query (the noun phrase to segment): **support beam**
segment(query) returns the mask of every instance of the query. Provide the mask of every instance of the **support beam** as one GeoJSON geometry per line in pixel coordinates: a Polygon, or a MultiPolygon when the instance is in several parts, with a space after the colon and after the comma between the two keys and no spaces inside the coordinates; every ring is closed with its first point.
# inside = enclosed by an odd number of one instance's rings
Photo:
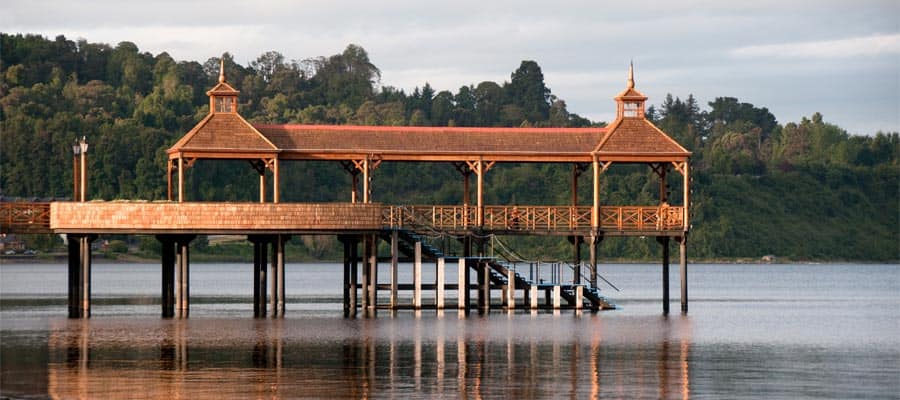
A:
{"type": "Polygon", "coordinates": [[[595,288],[597,287],[598,277],[598,248],[599,244],[603,239],[603,235],[592,235],[590,238],[590,243],[589,247],[590,253],[590,280],[589,284],[595,288]]]}
{"type": "Polygon", "coordinates": [[[343,301],[344,317],[350,317],[350,284],[351,262],[351,252],[350,247],[352,242],[349,236],[338,235],[338,239],[343,245],[343,301]]]}
{"type": "Polygon", "coordinates": [[[253,243],[254,250],[253,271],[253,306],[255,318],[262,318],[267,316],[267,275],[268,259],[267,252],[268,246],[272,239],[271,237],[263,235],[250,235],[247,239],[253,243]]]}
{"type": "Polygon", "coordinates": [[[489,267],[485,261],[479,261],[478,266],[478,304],[480,312],[487,312],[490,308],[490,288],[489,267]]]}
{"type": "Polygon", "coordinates": [[[552,308],[555,310],[560,309],[561,303],[561,288],[559,284],[553,286],[552,291],[552,308]]]}
{"type": "Polygon", "coordinates": [[[421,308],[422,300],[422,288],[421,290],[422,282],[422,243],[416,240],[414,247],[413,279],[413,308],[417,310],[421,308]]]}
{"type": "Polygon", "coordinates": [[[266,183],[265,174],[265,170],[264,168],[259,171],[259,202],[264,204],[265,200],[266,183]]]}
{"type": "Polygon", "coordinates": [[[279,158],[274,158],[273,161],[273,203],[280,203],[280,179],[279,162],[279,158]]]}
{"type": "Polygon", "coordinates": [[[506,290],[506,303],[507,309],[511,310],[515,309],[515,292],[516,288],[515,281],[516,273],[514,269],[510,267],[507,267],[507,278],[508,284],[506,290]]]}
{"type": "Polygon", "coordinates": [[[358,269],[359,261],[359,244],[360,240],[358,236],[353,236],[351,239],[350,254],[351,261],[350,282],[350,314],[355,317],[357,313],[357,305],[359,304],[358,297],[358,281],[359,273],[358,269]]]}
{"type": "Polygon", "coordinates": [[[363,188],[363,203],[370,203],[371,199],[370,198],[370,162],[368,158],[367,158],[362,161],[363,188]]]}
{"type": "Polygon", "coordinates": [[[583,307],[584,295],[583,291],[584,287],[580,285],[575,287],[575,309],[580,311],[583,307]]]}
{"type": "Polygon", "coordinates": [[[161,243],[161,276],[162,280],[161,285],[161,313],[163,318],[171,318],[175,316],[175,281],[176,253],[175,240],[172,236],[166,235],[159,235],[155,238],[161,243]]]}
{"type": "Polygon", "coordinates": [[[272,242],[272,263],[270,273],[271,277],[270,294],[270,305],[273,317],[283,317],[285,308],[284,287],[285,265],[284,248],[284,244],[288,237],[281,235],[274,235],[272,242]]]}
{"type": "Polygon", "coordinates": [[[390,277],[391,281],[390,283],[391,287],[390,292],[390,305],[391,309],[395,309],[399,306],[398,299],[398,287],[399,247],[399,233],[396,229],[391,232],[391,269],[390,277]]]}
{"type": "Polygon", "coordinates": [[[680,276],[681,298],[681,309],[682,313],[688,313],[688,270],[686,249],[687,236],[683,236],[680,241],[680,276]]]}
{"type": "Polygon", "coordinates": [[[529,293],[528,297],[529,301],[529,308],[535,311],[538,307],[538,293],[537,289],[538,289],[536,285],[531,285],[529,288],[529,293]]]}
{"type": "Polygon", "coordinates": [[[592,188],[593,192],[592,199],[592,213],[591,226],[593,232],[597,232],[600,227],[600,178],[601,168],[599,160],[595,155],[592,162],[592,188]]]}
{"type": "Polygon", "coordinates": [[[176,291],[175,296],[176,302],[175,306],[176,310],[176,316],[180,318],[187,318],[189,314],[189,301],[190,297],[189,282],[190,271],[189,254],[189,243],[194,239],[195,235],[178,235],[175,242],[176,248],[175,254],[176,260],[176,280],[175,287],[176,291]]]}
{"type": "Polygon", "coordinates": [[[184,201],[184,160],[180,155],[178,158],[178,164],[177,168],[178,176],[178,201],[179,203],[184,201]]]}
{"type": "Polygon", "coordinates": [[[468,310],[468,304],[469,296],[468,289],[469,279],[467,262],[466,258],[460,258],[458,262],[457,278],[458,288],[458,301],[457,308],[460,310],[468,310]]]}
{"type": "Polygon", "coordinates": [[[670,261],[669,246],[670,238],[667,236],[657,238],[662,247],[662,299],[663,313],[668,315],[670,308],[669,274],[670,261]]]}
{"type": "Polygon", "coordinates": [[[368,270],[368,275],[367,290],[368,296],[367,309],[370,311],[374,311],[377,306],[377,286],[378,282],[377,275],[377,261],[378,255],[377,242],[378,238],[374,235],[367,235],[366,242],[368,247],[367,256],[367,261],[366,266],[368,270]]]}
{"type": "Polygon", "coordinates": [[[442,257],[437,259],[436,266],[436,285],[435,289],[436,303],[436,309],[440,310],[444,309],[445,303],[445,259],[442,257]]]}
{"type": "Polygon", "coordinates": [[[91,314],[91,242],[97,237],[89,234],[70,234],[67,236],[68,248],[68,300],[69,318],[89,318],[91,314]]]}

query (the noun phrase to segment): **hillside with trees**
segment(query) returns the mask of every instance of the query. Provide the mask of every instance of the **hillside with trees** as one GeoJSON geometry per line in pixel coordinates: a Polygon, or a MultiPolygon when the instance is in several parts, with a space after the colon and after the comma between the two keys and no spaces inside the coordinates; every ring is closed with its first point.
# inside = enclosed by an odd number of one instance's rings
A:
{"type": "MultiPolygon", "coordinates": [[[[701,106],[690,94],[685,99],[670,95],[647,110],[647,118],[693,152],[693,228],[690,238],[692,259],[755,259],[768,254],[791,260],[831,260],[896,261],[900,256],[900,138],[896,132],[853,136],[816,113],[800,121],[780,122],[768,109],[724,96],[701,106]]],[[[129,41],[111,45],[57,37],[51,40],[37,35],[1,34],[0,45],[0,192],[4,197],[66,198],[71,196],[71,145],[76,137],[88,136],[91,199],[165,199],[165,150],[208,113],[207,90],[216,83],[220,59],[177,61],[165,53],[151,55],[129,41]]],[[[251,122],[272,123],[450,126],[604,126],[567,110],[567,105],[546,86],[539,64],[523,60],[506,82],[479,82],[451,90],[432,87],[426,79],[410,93],[382,83],[380,71],[362,47],[350,45],[339,54],[291,61],[276,51],[266,52],[244,67],[227,54],[223,55],[228,81],[240,91],[240,113],[251,122]]],[[[439,164],[384,164],[374,175],[375,201],[405,204],[455,204],[461,201],[461,179],[452,166],[439,164]]],[[[570,201],[571,165],[503,164],[492,169],[486,179],[486,203],[565,205],[570,201]]],[[[334,162],[289,163],[282,171],[282,201],[346,201],[351,178],[334,162]]],[[[202,162],[187,171],[189,198],[209,200],[254,200],[257,173],[244,162],[202,162]]],[[[606,204],[655,204],[657,182],[650,169],[616,165],[604,175],[602,194],[606,204]]],[[[651,239],[606,239],[600,249],[604,258],[645,259],[658,255],[659,245],[651,239]]],[[[570,251],[564,241],[518,239],[519,252],[536,257],[568,257],[570,251]]],[[[297,247],[324,247],[315,241],[295,239],[297,247]]],[[[582,204],[590,203],[586,176],[580,195],[582,204]]]]}

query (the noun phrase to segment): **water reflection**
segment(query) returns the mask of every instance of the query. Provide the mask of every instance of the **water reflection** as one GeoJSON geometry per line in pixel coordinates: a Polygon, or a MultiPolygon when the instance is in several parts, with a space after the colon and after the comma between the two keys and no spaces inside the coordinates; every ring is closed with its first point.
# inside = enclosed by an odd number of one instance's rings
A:
{"type": "Polygon", "coordinates": [[[189,320],[58,320],[52,327],[49,342],[48,394],[54,398],[124,398],[128,397],[181,398],[263,397],[276,398],[313,397],[342,398],[407,397],[414,394],[459,398],[610,397],[689,398],[691,391],[690,358],[691,346],[690,321],[685,317],[666,318],[648,317],[607,328],[598,315],[513,314],[458,318],[452,313],[417,317],[409,312],[377,319],[346,320],[329,318],[256,320],[193,319],[189,320]]]}

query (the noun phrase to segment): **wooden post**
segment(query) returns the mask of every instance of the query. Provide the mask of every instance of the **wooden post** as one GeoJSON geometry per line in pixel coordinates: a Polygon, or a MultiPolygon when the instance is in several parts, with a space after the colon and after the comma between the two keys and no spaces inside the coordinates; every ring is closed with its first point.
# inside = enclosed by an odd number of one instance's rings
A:
{"type": "Polygon", "coordinates": [[[689,167],[689,162],[685,160],[683,170],[684,171],[683,178],[683,229],[685,233],[689,230],[690,226],[689,216],[690,198],[690,188],[689,167]]]}
{"type": "Polygon", "coordinates": [[[681,307],[682,313],[688,313],[688,272],[686,246],[687,237],[685,234],[680,241],[680,275],[681,297],[681,307]]]}
{"type": "Polygon", "coordinates": [[[280,179],[279,168],[279,160],[277,157],[273,159],[273,203],[280,203],[280,194],[279,183],[280,179]]]}
{"type": "Polygon", "coordinates": [[[458,262],[457,280],[458,284],[458,303],[457,308],[460,310],[468,310],[468,285],[467,262],[466,258],[460,258],[458,262]]]}
{"type": "Polygon", "coordinates": [[[350,253],[351,262],[350,281],[350,312],[351,316],[356,316],[357,312],[358,296],[358,276],[359,278],[358,263],[359,259],[358,255],[359,237],[355,236],[351,238],[350,253]]]}
{"type": "Polygon", "coordinates": [[[259,202],[264,204],[265,200],[265,161],[261,161],[263,165],[259,171],[259,202]]]}
{"type": "Polygon", "coordinates": [[[557,284],[553,286],[552,291],[552,308],[555,310],[560,308],[561,302],[561,289],[560,285],[557,284]]]}
{"type": "Polygon", "coordinates": [[[337,236],[343,245],[343,300],[344,316],[347,317],[350,315],[350,269],[350,239],[346,236],[337,236]]]}
{"type": "Polygon", "coordinates": [[[484,164],[483,160],[478,160],[475,165],[476,165],[477,182],[477,203],[476,224],[478,228],[482,228],[484,225],[484,204],[483,200],[484,190],[484,164]]]}
{"type": "Polygon", "coordinates": [[[662,291],[663,313],[668,315],[670,306],[669,277],[669,271],[670,261],[669,246],[670,238],[667,236],[658,238],[662,248],[662,291]]]}
{"type": "Polygon", "coordinates": [[[266,273],[268,261],[267,252],[268,243],[269,241],[267,237],[259,235],[254,235],[247,238],[253,243],[254,251],[253,280],[254,317],[259,318],[267,316],[267,282],[266,273]]]}
{"type": "Polygon", "coordinates": [[[358,198],[358,172],[357,174],[356,171],[352,172],[351,173],[352,180],[351,197],[351,203],[356,203],[359,201],[358,198]]]}
{"type": "Polygon", "coordinates": [[[271,275],[272,276],[270,288],[270,306],[272,309],[272,317],[284,316],[284,306],[285,302],[284,295],[284,246],[285,238],[281,235],[274,235],[272,244],[273,252],[272,256],[271,275]]]}
{"type": "Polygon", "coordinates": [[[595,155],[592,162],[593,184],[592,219],[591,221],[592,231],[596,232],[600,227],[600,175],[601,169],[599,160],[595,155]]]}
{"type": "MultiPolygon", "coordinates": [[[[92,260],[91,253],[91,243],[92,239],[87,234],[80,238],[81,246],[81,295],[81,308],[80,313],[82,318],[90,318],[91,314],[91,264],[92,260]]],[[[82,181],[82,194],[84,194],[84,181],[82,181]]]]}
{"type": "Polygon", "coordinates": [[[572,238],[574,252],[573,259],[574,270],[573,271],[573,284],[579,285],[582,279],[581,274],[581,243],[583,240],[582,236],[574,235],[572,238]]]}
{"type": "MultiPolygon", "coordinates": [[[[67,234],[68,260],[68,318],[80,318],[81,283],[81,258],[80,254],[81,248],[81,238],[73,234],[67,234]]],[[[76,189],[75,196],[77,199],[78,193],[76,189]]]]}
{"type": "Polygon", "coordinates": [[[506,304],[507,308],[511,310],[515,309],[515,292],[516,288],[515,283],[516,274],[514,269],[508,266],[507,267],[507,279],[508,283],[506,291],[506,304]]]}
{"type": "Polygon", "coordinates": [[[579,310],[583,308],[583,298],[584,294],[583,291],[584,287],[581,285],[579,285],[575,287],[575,310],[579,310]]]}
{"type": "Polygon", "coordinates": [[[590,244],[589,248],[590,252],[590,264],[591,268],[590,273],[590,285],[595,288],[597,287],[598,263],[598,244],[601,239],[602,241],[602,236],[592,235],[590,238],[590,244]]]}
{"type": "Polygon", "coordinates": [[[172,202],[173,198],[173,190],[172,179],[173,167],[172,160],[168,158],[167,163],[167,200],[172,202]]]}
{"type": "Polygon", "coordinates": [[[87,170],[86,165],[87,161],[86,157],[87,149],[87,145],[82,138],[81,146],[81,150],[80,157],[81,155],[80,176],[80,196],[79,200],[82,202],[86,202],[87,170]]]}
{"type": "Polygon", "coordinates": [[[538,308],[538,302],[537,285],[532,284],[529,288],[529,296],[530,309],[534,310],[538,308]]]}
{"type": "Polygon", "coordinates": [[[369,270],[368,295],[369,295],[368,308],[370,310],[374,310],[377,306],[377,286],[378,282],[377,275],[377,263],[378,251],[377,246],[378,244],[376,235],[368,235],[367,241],[369,245],[368,261],[367,266],[369,270]]]}
{"type": "Polygon", "coordinates": [[[422,243],[416,240],[414,247],[413,285],[413,307],[417,310],[421,308],[422,298],[422,291],[421,286],[422,282],[422,278],[421,274],[422,270],[422,243]]]}
{"type": "Polygon", "coordinates": [[[445,260],[443,257],[439,257],[436,263],[436,289],[435,293],[436,299],[436,309],[440,310],[444,309],[445,295],[445,260]]]}
{"type": "Polygon", "coordinates": [[[363,161],[363,203],[370,203],[370,164],[369,159],[367,156],[363,161]]]}
{"type": "Polygon", "coordinates": [[[478,293],[478,303],[480,311],[485,312],[490,309],[490,288],[489,267],[485,261],[479,261],[478,268],[478,284],[479,288],[478,293]]]}
{"type": "Polygon", "coordinates": [[[399,233],[396,229],[391,232],[391,270],[390,277],[391,281],[390,300],[390,305],[391,309],[396,309],[398,306],[398,287],[399,247],[399,233]]]}
{"type": "Polygon", "coordinates": [[[163,318],[172,318],[175,314],[175,258],[175,243],[171,236],[165,235],[158,235],[157,238],[161,244],[161,270],[162,268],[161,302],[162,308],[161,313],[163,318]]]}
{"type": "Polygon", "coordinates": [[[184,318],[188,317],[189,311],[189,243],[194,237],[181,236],[176,239],[176,307],[177,317],[184,318]]]}
{"type": "Polygon", "coordinates": [[[183,159],[179,154],[178,161],[178,165],[177,169],[178,173],[178,202],[184,202],[184,164],[183,159]]]}

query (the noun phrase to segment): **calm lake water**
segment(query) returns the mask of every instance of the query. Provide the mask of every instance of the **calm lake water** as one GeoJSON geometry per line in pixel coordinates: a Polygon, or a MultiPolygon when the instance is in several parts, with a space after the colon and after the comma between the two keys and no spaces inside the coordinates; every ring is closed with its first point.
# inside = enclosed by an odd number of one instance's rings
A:
{"type": "MultiPolygon", "coordinates": [[[[2,264],[0,270],[0,395],[16,398],[435,398],[618,398],[799,399],[900,398],[900,265],[692,265],[690,271],[690,314],[661,315],[659,265],[601,265],[601,273],[622,291],[604,290],[623,309],[600,312],[492,311],[486,315],[459,315],[455,310],[379,312],[376,318],[342,318],[340,264],[287,264],[288,311],[284,319],[252,319],[251,264],[193,264],[191,272],[191,317],[185,321],[159,318],[160,267],[155,264],[94,264],[92,319],[83,321],[66,319],[66,265],[2,264]]],[[[672,311],[679,311],[677,266],[671,273],[672,311]]]]}

